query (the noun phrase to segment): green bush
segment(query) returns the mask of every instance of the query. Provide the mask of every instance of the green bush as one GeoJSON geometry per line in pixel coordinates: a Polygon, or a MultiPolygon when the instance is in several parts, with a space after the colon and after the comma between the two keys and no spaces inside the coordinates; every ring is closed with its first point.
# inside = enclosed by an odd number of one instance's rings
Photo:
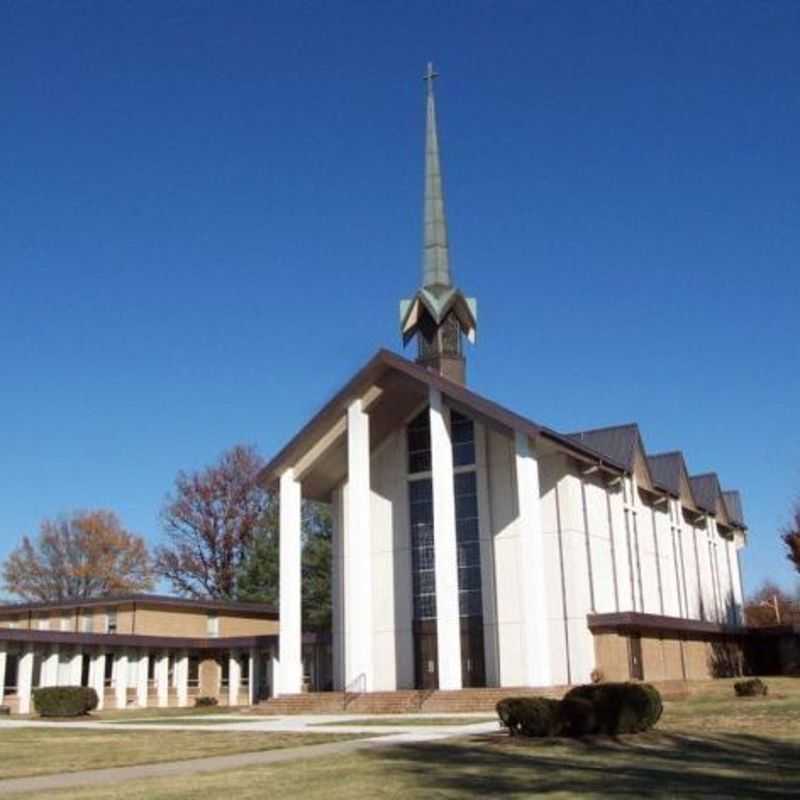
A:
{"type": "Polygon", "coordinates": [[[43,717],[72,717],[83,716],[98,707],[98,696],[93,688],[74,686],[63,686],[61,687],[47,687],[34,689],[32,695],[35,710],[43,717]]]}
{"type": "Polygon", "coordinates": [[[598,717],[596,707],[590,700],[578,697],[566,697],[560,701],[558,709],[559,729],[562,735],[572,737],[579,737],[596,733],[598,725],[598,717]]]}
{"type": "Polygon", "coordinates": [[[195,698],[195,707],[212,707],[218,705],[218,699],[214,697],[206,696],[200,696],[195,698]]]}
{"type": "Polygon", "coordinates": [[[594,709],[593,729],[585,732],[612,735],[643,732],[653,727],[659,719],[663,710],[662,700],[658,691],[651,684],[637,683],[603,683],[573,687],[565,696],[564,701],[580,699],[589,702],[594,709]]]}
{"type": "Polygon", "coordinates": [[[765,696],[768,692],[768,687],[759,678],[755,678],[737,682],[733,685],[736,695],[741,697],[746,696],[765,696]]]}
{"type": "Polygon", "coordinates": [[[498,702],[496,708],[502,725],[508,729],[511,735],[520,735],[534,737],[556,736],[560,734],[558,713],[560,702],[554,699],[541,697],[518,697],[516,698],[507,698],[498,702]]]}

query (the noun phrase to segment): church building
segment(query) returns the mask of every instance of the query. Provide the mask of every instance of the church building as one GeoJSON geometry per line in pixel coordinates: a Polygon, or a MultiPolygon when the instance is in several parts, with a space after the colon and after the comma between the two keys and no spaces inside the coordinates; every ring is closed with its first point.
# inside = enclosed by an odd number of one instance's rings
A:
{"type": "Polygon", "coordinates": [[[594,670],[606,679],[644,678],[652,681],[710,677],[734,653],[743,633],[741,551],[748,538],[738,491],[724,489],[716,473],[692,475],[680,451],[649,453],[637,424],[562,433],[496,403],[467,382],[466,345],[476,340],[477,303],[454,284],[450,268],[433,83],[435,74],[428,66],[422,285],[399,305],[402,342],[417,344],[414,361],[380,349],[265,467],[260,480],[280,494],[280,649],[273,664],[275,692],[286,696],[301,692],[303,681],[301,611],[301,499],[330,503],[333,519],[333,689],[354,692],[481,687],[551,687],[590,681],[594,670]]]}

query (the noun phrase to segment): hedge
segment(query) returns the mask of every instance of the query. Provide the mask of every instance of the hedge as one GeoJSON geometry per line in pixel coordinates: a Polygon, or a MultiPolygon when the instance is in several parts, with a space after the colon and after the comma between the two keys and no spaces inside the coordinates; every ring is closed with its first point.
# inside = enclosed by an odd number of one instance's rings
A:
{"type": "Polygon", "coordinates": [[[195,700],[194,707],[212,707],[218,705],[218,700],[216,697],[206,696],[198,696],[195,700]]]}
{"type": "Polygon", "coordinates": [[[541,697],[523,697],[519,698],[508,698],[498,702],[496,708],[502,724],[508,729],[511,735],[520,735],[534,737],[554,736],[560,734],[560,722],[558,716],[559,701],[554,699],[541,697]]]}
{"type": "Polygon", "coordinates": [[[765,696],[768,692],[768,687],[758,678],[751,679],[737,682],[733,686],[737,696],[765,696]]]}
{"type": "Polygon", "coordinates": [[[643,683],[602,683],[575,687],[565,694],[565,700],[583,699],[590,702],[594,708],[596,716],[592,732],[612,735],[643,732],[651,728],[658,722],[663,710],[660,694],[652,685],[643,683]]]}
{"type": "Polygon", "coordinates": [[[43,717],[74,717],[84,715],[97,708],[98,698],[96,691],[92,688],[76,686],[63,686],[61,687],[48,687],[34,689],[32,695],[35,710],[43,717]]]}
{"type": "Polygon", "coordinates": [[[594,734],[614,735],[647,731],[656,724],[663,710],[660,694],[652,685],[638,683],[608,683],[573,687],[561,701],[540,697],[514,697],[501,700],[496,707],[502,725],[508,729],[510,734],[535,737],[564,736],[577,737],[594,734]]]}

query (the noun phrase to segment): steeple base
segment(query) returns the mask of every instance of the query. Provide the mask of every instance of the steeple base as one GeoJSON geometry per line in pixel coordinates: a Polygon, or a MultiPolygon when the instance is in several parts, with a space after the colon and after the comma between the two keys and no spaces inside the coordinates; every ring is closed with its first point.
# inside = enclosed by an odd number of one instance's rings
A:
{"type": "Polygon", "coordinates": [[[417,357],[417,363],[425,367],[433,370],[437,372],[447,379],[464,386],[466,382],[466,372],[465,359],[463,356],[439,354],[427,358],[417,357]]]}

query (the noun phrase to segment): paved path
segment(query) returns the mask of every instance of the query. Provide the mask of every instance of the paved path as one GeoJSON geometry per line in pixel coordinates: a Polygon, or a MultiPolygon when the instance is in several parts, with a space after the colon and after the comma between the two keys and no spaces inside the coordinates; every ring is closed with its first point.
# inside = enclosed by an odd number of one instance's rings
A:
{"type": "MultiPolygon", "coordinates": [[[[323,733],[369,733],[368,738],[289,748],[116,768],[81,771],[3,780],[0,784],[0,796],[17,793],[42,792],[58,789],[100,785],[153,778],[200,774],[348,753],[359,749],[384,747],[408,743],[429,742],[466,734],[484,733],[497,730],[497,721],[465,725],[435,726],[337,726],[326,729],[317,725],[321,722],[346,721],[346,715],[326,715],[261,719],[221,725],[158,725],[158,729],[204,731],[308,732],[323,733]]],[[[15,720],[0,722],[0,729],[22,727],[59,727],[118,730],[148,730],[148,725],[126,723],[80,722],[62,723],[15,720]]],[[[365,714],[350,719],[366,719],[365,714]]]]}

